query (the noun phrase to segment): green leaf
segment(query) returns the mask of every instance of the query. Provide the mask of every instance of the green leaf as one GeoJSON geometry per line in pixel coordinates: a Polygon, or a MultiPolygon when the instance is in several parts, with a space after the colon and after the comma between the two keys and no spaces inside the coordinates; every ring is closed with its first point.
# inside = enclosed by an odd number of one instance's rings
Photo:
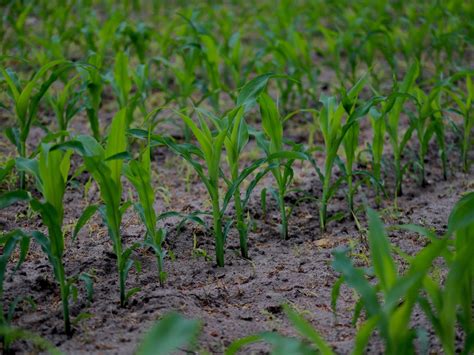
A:
{"type": "Polygon", "coordinates": [[[114,77],[117,87],[119,94],[120,107],[124,109],[127,104],[128,100],[128,96],[130,92],[132,84],[131,79],[129,73],[128,56],[123,52],[118,52],[115,58],[114,77]]]}
{"type": "Polygon", "coordinates": [[[84,210],[78,220],[75,226],[74,230],[72,234],[72,239],[75,240],[77,236],[80,231],[89,220],[97,211],[99,207],[98,205],[88,205],[84,210]]]}
{"type": "Polygon", "coordinates": [[[46,350],[49,354],[56,355],[60,355],[63,353],[46,339],[39,336],[29,331],[7,326],[1,325],[0,328],[0,337],[8,338],[10,342],[14,342],[20,340],[30,342],[40,349],[46,350]]]}
{"type": "Polygon", "coordinates": [[[368,313],[369,317],[378,314],[380,310],[380,306],[378,302],[377,294],[375,289],[366,279],[363,271],[355,268],[345,253],[345,251],[335,251],[334,254],[333,268],[342,274],[346,283],[358,292],[363,300],[366,309],[368,313]]]}
{"type": "Polygon", "coordinates": [[[179,349],[187,346],[195,340],[199,332],[200,328],[199,322],[195,320],[188,320],[175,313],[172,313],[165,316],[156,324],[152,328],[146,335],[138,348],[137,355],[167,355],[179,349]]]}
{"type": "Polygon", "coordinates": [[[474,224],[474,192],[470,192],[458,201],[451,212],[448,222],[448,234],[451,234],[458,230],[465,228],[470,225],[474,224]]]}
{"type": "Polygon", "coordinates": [[[284,310],[286,314],[290,321],[299,333],[306,338],[312,342],[321,353],[321,354],[326,355],[334,354],[334,353],[329,346],[320,335],[313,326],[300,315],[287,305],[284,305],[284,310]]]}
{"type": "MultiPolygon", "coordinates": [[[[113,119],[108,137],[107,143],[105,151],[105,157],[111,157],[119,153],[125,152],[127,147],[126,130],[127,123],[126,114],[126,109],[124,108],[117,112],[113,119]]],[[[123,161],[119,159],[111,160],[106,163],[111,171],[111,177],[117,186],[117,187],[121,186],[120,180],[122,169],[123,161]]]]}
{"type": "Polygon", "coordinates": [[[390,253],[390,245],[385,232],[383,224],[380,218],[374,210],[368,208],[367,212],[369,228],[368,238],[370,249],[371,257],[375,273],[379,279],[382,289],[385,291],[389,290],[397,279],[397,273],[395,264],[390,253]]]}
{"type": "Polygon", "coordinates": [[[0,196],[0,210],[8,207],[18,202],[23,201],[29,201],[31,200],[31,196],[27,191],[21,190],[17,190],[15,191],[7,192],[1,195],[0,196]]]}
{"type": "Polygon", "coordinates": [[[269,80],[273,78],[285,78],[296,82],[297,81],[286,75],[282,75],[271,73],[267,73],[256,77],[248,82],[242,87],[240,88],[238,98],[237,96],[236,106],[245,106],[246,110],[255,104],[261,93],[265,91],[269,80]]]}

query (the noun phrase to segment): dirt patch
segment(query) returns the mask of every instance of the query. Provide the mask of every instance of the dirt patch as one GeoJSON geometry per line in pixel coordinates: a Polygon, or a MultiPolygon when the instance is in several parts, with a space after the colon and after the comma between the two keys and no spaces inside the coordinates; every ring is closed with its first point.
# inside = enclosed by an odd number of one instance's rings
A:
{"type": "MultiPolygon", "coordinates": [[[[74,324],[74,335],[68,339],[63,333],[59,293],[46,257],[35,244],[18,274],[7,276],[5,294],[7,302],[20,295],[29,295],[35,300],[36,308],[21,304],[15,315],[13,325],[33,331],[50,340],[64,352],[75,353],[125,354],[133,351],[145,331],[164,314],[174,309],[189,317],[202,320],[203,329],[198,348],[219,354],[235,339],[264,330],[277,330],[285,334],[294,334],[281,309],[281,303],[289,303],[306,314],[316,328],[338,353],[347,353],[351,349],[355,330],[351,322],[354,305],[354,293],[343,286],[335,317],[330,304],[332,287],[338,276],[331,267],[333,248],[350,246],[355,254],[368,255],[363,231],[359,231],[349,216],[330,224],[328,232],[323,234],[319,230],[317,202],[307,201],[296,205],[290,218],[290,240],[284,241],[279,238],[278,227],[279,216],[275,203],[270,200],[266,214],[261,210],[258,188],[249,206],[249,213],[253,221],[250,236],[250,261],[239,258],[238,237],[233,230],[227,243],[225,268],[217,268],[214,263],[213,239],[209,232],[198,226],[187,224],[179,231],[175,229],[176,221],[170,220],[164,224],[168,229],[167,247],[174,257],[165,260],[169,277],[164,287],[159,286],[155,258],[149,250],[139,249],[134,256],[142,265],[142,272],[131,271],[127,287],[142,287],[126,308],[119,308],[118,278],[111,244],[106,230],[97,216],[82,232],[76,241],[71,241],[70,234],[76,220],[88,201],[98,199],[98,192],[94,185],[84,197],[84,186],[87,176],[81,176],[69,187],[65,197],[66,253],[64,258],[68,275],[76,275],[86,271],[94,277],[94,301],[89,303],[81,286],[78,299],[72,307],[72,315],[83,319],[74,324]],[[196,254],[196,248],[203,250],[196,254]]],[[[445,230],[450,210],[461,194],[474,187],[474,173],[463,174],[453,168],[447,181],[443,181],[436,154],[432,153],[427,167],[428,187],[419,188],[411,175],[407,176],[404,196],[398,198],[396,210],[392,199],[385,199],[378,208],[387,224],[414,223],[432,227],[441,233],[445,230]]],[[[171,209],[184,212],[209,208],[206,191],[182,161],[164,149],[158,149],[154,157],[155,181],[160,188],[155,208],[160,212],[171,209]]],[[[0,222],[2,229],[24,228],[28,230],[43,229],[40,219],[23,205],[1,211],[0,222]]],[[[302,194],[320,195],[321,185],[315,172],[305,165],[296,164],[295,191],[287,196],[290,203],[298,201],[302,194]]],[[[122,237],[126,246],[143,239],[144,229],[136,215],[130,210],[123,219],[122,237]]],[[[389,234],[393,243],[409,254],[413,254],[427,243],[425,239],[408,232],[393,231],[389,234]]],[[[368,204],[375,207],[373,189],[363,185],[357,195],[357,206],[368,204]]],[[[331,202],[329,213],[348,210],[342,190],[331,202]]],[[[413,323],[425,327],[429,325],[419,311],[414,313],[413,323]]],[[[28,344],[17,342],[13,348],[19,352],[32,351],[28,344]]],[[[369,351],[383,350],[380,341],[374,338],[369,351]]],[[[440,350],[430,329],[430,346],[433,351],[440,350]]],[[[251,349],[264,352],[268,349],[262,345],[255,345],[251,349]]],[[[269,175],[259,188],[274,183],[269,175]]],[[[362,137],[368,137],[368,128],[363,126],[362,137]]],[[[299,132],[290,129],[289,134],[298,138],[299,132]]],[[[452,166],[458,166],[457,157],[453,155],[452,166]]],[[[361,223],[365,224],[363,213],[358,213],[361,223]]],[[[124,195],[130,193],[126,184],[124,195]]],[[[391,186],[390,175],[386,182],[391,186]]]]}

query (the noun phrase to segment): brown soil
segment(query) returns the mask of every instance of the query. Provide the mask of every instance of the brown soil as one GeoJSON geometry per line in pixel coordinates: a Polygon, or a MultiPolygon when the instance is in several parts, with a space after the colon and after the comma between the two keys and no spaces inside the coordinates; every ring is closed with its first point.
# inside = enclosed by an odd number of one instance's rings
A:
{"type": "MultiPolygon", "coordinates": [[[[330,224],[328,233],[320,233],[317,202],[308,201],[296,205],[290,220],[290,240],[282,241],[277,233],[279,216],[274,202],[270,199],[267,214],[263,215],[259,201],[259,192],[255,192],[248,210],[255,224],[250,234],[250,261],[239,258],[237,234],[232,230],[227,244],[225,268],[216,268],[214,261],[213,240],[210,232],[189,223],[180,231],[175,230],[176,220],[165,221],[168,232],[167,247],[175,257],[165,260],[169,278],[164,287],[159,287],[155,259],[150,250],[140,249],[133,256],[142,263],[142,272],[131,271],[126,287],[142,287],[126,308],[120,308],[118,302],[118,279],[111,245],[107,232],[98,216],[82,231],[76,241],[71,240],[70,233],[78,217],[90,199],[98,201],[98,191],[94,185],[84,198],[85,176],[80,176],[78,182],[69,187],[65,197],[67,241],[65,263],[69,276],[87,272],[94,276],[94,301],[89,305],[82,285],[77,302],[72,305],[73,317],[83,313],[89,316],[75,324],[73,337],[68,338],[63,332],[59,294],[48,261],[37,245],[33,246],[27,260],[18,273],[7,277],[5,291],[7,302],[20,295],[29,295],[35,300],[36,310],[22,303],[15,315],[13,324],[41,335],[67,353],[127,354],[133,351],[145,331],[165,313],[175,309],[188,317],[202,320],[203,328],[198,349],[220,354],[235,339],[264,330],[276,330],[286,334],[294,334],[282,311],[281,303],[290,303],[304,313],[322,335],[338,353],[348,353],[352,346],[355,329],[351,322],[355,298],[352,290],[343,286],[335,318],[330,305],[332,287],[338,276],[331,267],[331,251],[337,247],[350,246],[357,264],[365,264],[363,256],[368,254],[364,231],[359,231],[350,217],[330,224]],[[194,237],[199,248],[205,251],[210,258],[193,253],[194,237]]],[[[394,207],[393,198],[385,199],[379,210],[387,224],[414,223],[434,228],[441,233],[445,230],[450,210],[462,193],[474,187],[474,173],[463,174],[458,171],[458,159],[455,155],[450,162],[453,167],[447,181],[443,181],[435,146],[427,163],[429,186],[419,188],[411,175],[406,176],[404,195],[398,199],[398,212],[394,207]]],[[[186,181],[187,166],[163,147],[155,151],[155,183],[164,189],[157,196],[156,210],[160,212],[171,210],[190,212],[209,208],[206,191],[193,173],[186,181]]],[[[21,227],[28,230],[43,229],[39,218],[22,205],[1,211],[0,224],[3,231],[21,227]]],[[[321,185],[315,173],[309,166],[297,163],[294,191],[288,195],[288,202],[294,202],[305,193],[320,196],[321,185]]],[[[122,223],[123,240],[126,246],[143,239],[144,229],[135,213],[130,209],[122,223]]],[[[411,255],[426,244],[426,240],[412,233],[393,231],[389,233],[392,242],[411,255]]],[[[357,206],[366,201],[375,208],[373,188],[362,185],[357,196],[357,206]]],[[[330,213],[348,210],[342,190],[330,203],[330,213]]],[[[20,353],[34,351],[27,343],[19,342],[13,346],[20,353]]],[[[415,312],[414,325],[429,327],[422,314],[415,312]]],[[[435,352],[440,349],[430,329],[430,349],[435,352]]],[[[380,340],[373,339],[370,352],[383,350],[380,340]]],[[[246,349],[264,352],[269,349],[261,344],[246,349]]],[[[258,187],[270,186],[273,182],[270,176],[258,187]]],[[[298,139],[301,134],[290,128],[289,134],[298,139]]],[[[31,141],[37,140],[40,133],[35,128],[31,141]]],[[[87,131],[78,119],[77,131],[87,131]]],[[[2,143],[3,157],[11,154],[2,143]]],[[[366,128],[361,131],[367,142],[369,132],[366,128]]],[[[365,225],[363,212],[358,212],[361,224],[365,225]]],[[[389,173],[387,186],[393,186],[389,173]]]]}

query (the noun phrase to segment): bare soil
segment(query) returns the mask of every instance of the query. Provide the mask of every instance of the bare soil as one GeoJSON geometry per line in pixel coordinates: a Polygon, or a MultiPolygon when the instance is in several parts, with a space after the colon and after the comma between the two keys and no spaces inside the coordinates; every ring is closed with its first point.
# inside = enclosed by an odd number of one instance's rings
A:
{"type": "MultiPolygon", "coordinates": [[[[326,233],[320,233],[317,202],[307,200],[296,205],[290,218],[290,240],[280,240],[278,229],[279,214],[274,201],[269,198],[267,214],[260,207],[260,188],[274,184],[270,175],[260,184],[250,203],[249,212],[253,225],[250,235],[250,260],[244,260],[239,255],[237,234],[232,230],[227,242],[226,266],[218,269],[214,262],[213,238],[210,231],[189,223],[181,230],[176,230],[176,220],[167,220],[164,225],[168,229],[167,248],[173,256],[166,260],[168,279],[164,287],[159,286],[155,258],[150,250],[140,249],[133,255],[141,264],[141,273],[132,270],[127,283],[127,288],[140,287],[141,291],[134,295],[126,308],[120,308],[116,265],[107,231],[97,215],[73,242],[70,236],[76,220],[89,201],[98,201],[99,195],[94,183],[85,197],[84,185],[88,177],[82,174],[69,187],[65,196],[66,253],[64,258],[68,275],[77,275],[86,271],[94,277],[94,300],[89,304],[82,285],[77,300],[72,307],[72,316],[82,318],[74,324],[74,334],[69,339],[63,332],[59,292],[46,257],[37,245],[33,246],[24,265],[15,275],[9,274],[5,286],[6,303],[21,295],[33,297],[36,307],[21,303],[14,317],[14,325],[34,332],[46,338],[66,353],[119,354],[132,353],[146,330],[165,313],[175,310],[191,318],[199,319],[203,326],[197,349],[219,354],[235,339],[264,330],[276,330],[286,334],[295,335],[282,311],[281,303],[290,303],[304,314],[338,353],[349,353],[356,329],[351,323],[355,300],[353,291],[343,286],[335,317],[331,309],[331,290],[338,276],[331,266],[334,248],[349,247],[357,265],[366,265],[365,218],[361,210],[357,215],[362,227],[360,231],[349,216],[331,223],[326,233]]],[[[447,181],[443,180],[436,148],[434,144],[427,162],[428,187],[420,188],[409,172],[404,185],[404,195],[398,199],[396,209],[392,197],[384,199],[381,206],[376,207],[373,187],[361,185],[357,197],[357,206],[367,204],[378,209],[387,225],[413,223],[433,228],[440,233],[445,231],[450,210],[463,192],[474,188],[474,173],[464,174],[458,171],[459,163],[457,153],[450,154],[451,170],[447,181]]],[[[208,197],[203,186],[182,161],[164,148],[156,148],[154,157],[155,183],[158,187],[156,209],[159,213],[169,210],[188,212],[209,209],[208,197]]],[[[18,205],[0,212],[0,228],[6,231],[16,228],[44,230],[40,219],[24,205],[18,205]]],[[[294,203],[306,194],[320,197],[321,185],[316,174],[308,165],[296,163],[294,191],[289,194],[288,203],[294,203]]],[[[126,246],[144,239],[144,229],[137,215],[130,209],[122,221],[122,238],[126,246]]],[[[413,254],[426,244],[426,239],[412,233],[393,230],[389,232],[391,242],[406,253],[413,254]]],[[[415,312],[413,323],[430,331],[430,352],[440,351],[434,335],[421,313],[415,312]]],[[[330,213],[348,210],[343,189],[330,203],[330,213]]],[[[303,132],[297,130],[296,120],[287,133],[297,140],[308,139],[303,132]]],[[[22,341],[13,345],[18,354],[37,351],[22,341]]],[[[384,346],[375,337],[368,352],[381,352],[384,346]]],[[[256,345],[245,350],[265,353],[269,349],[263,345],[256,345]]],[[[87,131],[84,119],[78,119],[74,131],[87,131]]],[[[30,141],[37,142],[42,133],[35,127],[30,141]]],[[[5,157],[12,153],[3,140],[1,154],[5,157]]],[[[368,128],[363,125],[362,138],[366,141],[370,140],[368,128]]],[[[386,174],[387,186],[394,186],[390,174],[386,174]]],[[[124,197],[129,194],[129,187],[125,182],[124,197]]],[[[79,158],[75,158],[75,165],[81,164],[79,158]]],[[[391,161],[388,152],[385,160],[391,161]]],[[[250,148],[248,158],[254,153],[250,148]]]]}

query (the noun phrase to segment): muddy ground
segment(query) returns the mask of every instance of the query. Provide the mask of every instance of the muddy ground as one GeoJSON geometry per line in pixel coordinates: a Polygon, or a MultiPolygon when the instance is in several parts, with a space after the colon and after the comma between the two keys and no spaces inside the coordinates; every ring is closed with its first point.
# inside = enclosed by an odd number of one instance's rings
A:
{"type": "MultiPolygon", "coordinates": [[[[163,225],[168,229],[167,248],[172,256],[166,260],[168,279],[164,287],[159,286],[155,259],[150,250],[140,249],[133,256],[143,265],[140,274],[133,269],[127,282],[127,288],[142,287],[126,308],[119,308],[118,278],[111,244],[106,229],[97,215],[73,242],[70,236],[77,218],[90,201],[98,201],[99,195],[94,184],[85,195],[84,186],[88,176],[82,175],[70,184],[65,196],[66,253],[64,259],[68,275],[77,275],[84,272],[91,274],[94,280],[94,299],[90,304],[81,285],[78,300],[72,305],[72,314],[76,319],[73,336],[69,338],[63,333],[59,293],[46,257],[37,245],[33,246],[24,265],[13,277],[10,272],[5,285],[6,303],[21,295],[32,297],[36,307],[21,302],[12,324],[40,334],[66,353],[127,354],[133,351],[146,330],[165,313],[175,310],[191,318],[199,319],[203,326],[197,350],[220,354],[232,340],[264,330],[275,330],[287,334],[294,334],[282,311],[281,303],[289,303],[304,313],[322,335],[338,353],[349,353],[356,330],[351,323],[355,300],[353,291],[343,286],[335,318],[331,308],[331,290],[338,276],[331,267],[332,249],[340,247],[350,247],[357,264],[366,265],[364,256],[368,255],[364,230],[359,230],[349,216],[330,224],[327,233],[320,233],[317,202],[307,200],[296,205],[290,218],[290,240],[280,240],[278,232],[278,211],[274,201],[269,199],[267,212],[262,211],[259,200],[261,187],[273,185],[270,175],[258,187],[250,202],[249,214],[253,221],[250,236],[250,261],[239,258],[237,233],[232,230],[227,243],[225,268],[217,268],[214,262],[213,239],[210,232],[197,225],[186,224],[182,230],[176,230],[176,220],[167,220],[163,225]]],[[[398,210],[392,197],[386,198],[378,208],[386,224],[414,223],[434,228],[439,233],[445,231],[450,210],[461,194],[474,188],[474,173],[464,174],[459,171],[460,166],[454,140],[449,136],[450,156],[450,173],[447,181],[443,180],[435,143],[427,159],[428,187],[419,187],[412,173],[407,174],[404,195],[398,199],[398,210]]],[[[159,213],[170,210],[188,213],[209,208],[206,190],[182,160],[163,148],[154,151],[155,183],[158,187],[156,209],[159,213]]],[[[16,228],[45,230],[39,218],[24,205],[18,205],[0,212],[0,228],[7,231],[16,228]]],[[[320,197],[321,185],[316,174],[309,165],[296,163],[294,191],[289,194],[288,203],[293,203],[306,194],[320,197]]],[[[130,209],[122,223],[122,237],[126,246],[143,240],[144,229],[137,215],[130,209]]],[[[427,243],[424,238],[408,232],[390,231],[390,240],[403,251],[412,255],[427,243]]],[[[361,184],[356,200],[359,207],[365,203],[376,208],[374,188],[361,184]]],[[[330,203],[330,213],[348,210],[343,190],[330,203]]],[[[288,135],[299,141],[307,139],[296,120],[288,129],[288,135]]],[[[34,348],[23,342],[16,342],[14,348],[18,353],[35,352],[34,348]]],[[[413,321],[416,326],[429,327],[421,312],[415,312],[413,321]]],[[[84,117],[75,121],[73,130],[87,132],[84,117]]],[[[4,139],[1,143],[3,159],[14,153],[4,139]]],[[[431,352],[437,352],[440,348],[429,328],[431,352]]],[[[33,147],[43,133],[35,127],[30,142],[33,147]]],[[[370,140],[369,128],[364,123],[361,136],[365,142],[370,140]]],[[[265,352],[269,348],[256,344],[245,351],[265,352]]],[[[383,350],[381,342],[375,338],[369,351],[383,350]]],[[[360,210],[357,215],[363,229],[365,225],[364,214],[360,210]]],[[[385,179],[389,188],[393,186],[390,170],[385,179]]],[[[251,148],[246,153],[247,161],[257,152],[251,148]]],[[[128,195],[129,186],[125,183],[124,196],[128,195]]],[[[81,162],[76,156],[74,166],[81,162]]],[[[387,152],[386,161],[391,161],[387,152]]]]}

